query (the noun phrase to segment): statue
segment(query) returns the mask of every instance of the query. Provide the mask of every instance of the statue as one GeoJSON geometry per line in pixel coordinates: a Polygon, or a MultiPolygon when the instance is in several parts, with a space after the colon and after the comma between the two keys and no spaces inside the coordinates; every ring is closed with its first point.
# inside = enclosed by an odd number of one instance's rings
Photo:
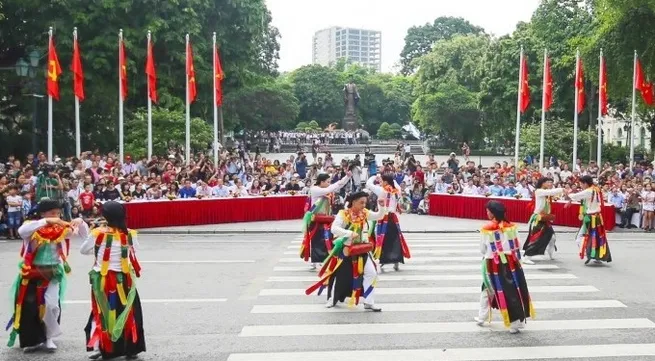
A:
{"type": "Polygon", "coordinates": [[[343,120],[343,130],[356,130],[358,127],[357,123],[358,119],[356,111],[356,107],[360,99],[356,84],[355,85],[354,80],[351,79],[349,83],[344,86],[343,91],[345,107],[345,116],[343,120]]]}

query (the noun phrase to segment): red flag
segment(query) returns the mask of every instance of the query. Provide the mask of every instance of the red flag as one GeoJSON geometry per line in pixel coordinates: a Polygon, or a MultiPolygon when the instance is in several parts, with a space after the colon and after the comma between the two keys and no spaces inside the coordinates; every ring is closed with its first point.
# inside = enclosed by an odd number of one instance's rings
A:
{"type": "Polygon", "coordinates": [[[218,47],[214,55],[215,71],[216,71],[215,78],[216,103],[217,106],[222,106],[223,101],[223,97],[222,82],[224,78],[224,74],[222,68],[219,55],[218,47]]]}
{"type": "Polygon", "coordinates": [[[121,94],[121,98],[123,101],[127,98],[128,92],[127,69],[127,60],[125,48],[122,38],[119,41],[119,73],[122,91],[121,94]]]}
{"type": "Polygon", "coordinates": [[[153,54],[152,49],[152,43],[150,39],[148,39],[147,50],[147,57],[145,73],[147,73],[149,94],[148,93],[149,99],[155,103],[158,101],[156,85],[156,73],[153,54]]]}
{"type": "Polygon", "coordinates": [[[530,102],[530,95],[529,82],[528,84],[529,77],[527,64],[527,60],[525,56],[522,56],[522,62],[521,67],[522,69],[520,81],[521,86],[521,90],[520,107],[521,113],[525,112],[529,106],[530,102]]]}
{"type": "Polygon", "coordinates": [[[195,72],[193,64],[193,60],[192,49],[190,41],[187,41],[186,58],[186,73],[188,77],[188,90],[189,104],[195,101],[197,95],[195,77],[195,72]]]}
{"type": "Polygon", "coordinates": [[[53,38],[54,37],[50,36],[49,41],[48,59],[47,80],[47,94],[53,98],[58,101],[60,96],[58,82],[59,76],[62,72],[54,44],[53,38]]]}
{"type": "Polygon", "coordinates": [[[648,105],[653,105],[654,100],[653,95],[653,86],[652,82],[648,82],[645,76],[641,65],[639,60],[637,58],[636,66],[636,70],[635,89],[639,90],[645,103],[648,105]]]}
{"type": "Polygon", "coordinates": [[[601,57],[601,72],[600,89],[601,115],[608,115],[608,100],[607,77],[607,73],[605,59],[601,57]]]}
{"type": "Polygon", "coordinates": [[[545,99],[544,104],[544,110],[547,111],[550,109],[553,103],[553,86],[551,70],[549,58],[546,58],[545,70],[544,79],[544,87],[545,85],[544,94],[545,99]]]}
{"type": "Polygon", "coordinates": [[[82,65],[81,58],[77,37],[75,37],[73,47],[73,56],[71,68],[74,76],[73,83],[74,93],[81,103],[85,99],[84,90],[84,77],[82,65]]]}
{"type": "Polygon", "coordinates": [[[585,106],[585,99],[586,101],[585,95],[584,78],[584,74],[582,60],[578,57],[577,66],[577,72],[576,70],[577,77],[576,81],[577,101],[578,101],[577,106],[577,112],[580,113],[584,110],[585,106]]]}

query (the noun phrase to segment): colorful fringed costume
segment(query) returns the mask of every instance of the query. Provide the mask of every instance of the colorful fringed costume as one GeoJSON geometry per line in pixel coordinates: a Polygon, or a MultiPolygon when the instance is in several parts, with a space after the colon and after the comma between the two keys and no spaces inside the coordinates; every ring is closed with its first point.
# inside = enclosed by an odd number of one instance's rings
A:
{"type": "Polygon", "coordinates": [[[492,221],[481,229],[482,240],[481,245],[481,250],[485,257],[482,266],[483,280],[479,318],[482,321],[487,320],[491,323],[491,307],[500,311],[505,326],[513,330],[518,330],[527,318],[534,318],[535,314],[520,260],[520,243],[516,226],[508,222],[502,222],[492,221]]]}
{"type": "Polygon", "coordinates": [[[563,188],[556,188],[554,189],[537,189],[534,194],[532,205],[533,214],[528,222],[529,233],[523,248],[525,252],[525,256],[530,257],[538,255],[544,255],[547,250],[552,257],[553,250],[556,250],[555,241],[555,233],[552,224],[554,216],[551,212],[551,207],[552,197],[563,193],[563,188]]]}
{"type": "Polygon", "coordinates": [[[140,267],[135,254],[135,243],[136,231],[131,231],[127,234],[115,228],[104,227],[93,231],[81,249],[82,254],[95,254],[96,263],[90,274],[92,309],[88,323],[85,329],[87,342],[87,350],[91,351],[96,347],[105,359],[123,356],[133,356],[145,351],[145,343],[141,305],[136,286],[136,280],[140,275],[140,267]]]}
{"type": "Polygon", "coordinates": [[[380,265],[403,263],[405,258],[411,258],[409,248],[400,227],[398,217],[396,212],[399,211],[398,204],[400,197],[400,188],[387,185],[383,187],[374,184],[375,177],[371,177],[367,183],[367,187],[379,197],[377,198],[385,201],[385,208],[390,211],[382,220],[372,223],[370,236],[373,240],[375,245],[375,249],[373,253],[375,259],[379,261],[380,265]]]}
{"type": "Polygon", "coordinates": [[[339,211],[331,228],[336,237],[332,250],[319,273],[320,280],[305,291],[308,296],[318,290],[319,296],[327,287],[328,291],[328,301],[333,306],[340,302],[344,302],[346,298],[350,298],[350,305],[354,306],[359,304],[360,297],[364,297],[364,304],[369,305],[374,305],[374,290],[377,280],[377,268],[371,253],[374,246],[366,239],[364,230],[369,220],[377,220],[384,217],[387,209],[383,208],[378,212],[373,212],[365,209],[356,215],[351,209],[339,211]]]}
{"type": "Polygon", "coordinates": [[[303,219],[303,239],[300,249],[300,257],[307,262],[311,260],[311,263],[320,263],[328,257],[332,248],[332,234],[330,230],[331,225],[334,219],[332,215],[332,206],[334,193],[347,184],[350,178],[346,177],[340,181],[324,188],[318,186],[314,186],[310,188],[308,200],[305,209],[305,215],[303,219]]]}
{"type": "MultiPolygon", "coordinates": [[[[49,225],[43,219],[35,222],[27,222],[20,227],[19,233],[24,240],[21,255],[23,259],[19,265],[19,273],[11,290],[11,294],[14,301],[14,308],[11,319],[5,328],[11,331],[8,343],[9,348],[14,345],[18,335],[20,348],[37,346],[62,334],[59,326],[61,313],[60,304],[66,289],[66,276],[71,270],[67,260],[70,242],[71,228],[58,225],[49,225]]],[[[84,224],[80,229],[79,233],[85,236],[88,229],[84,224]]]]}
{"type": "Polygon", "coordinates": [[[611,262],[612,258],[609,246],[601,212],[604,202],[602,192],[599,187],[594,185],[581,192],[568,195],[573,200],[581,201],[580,213],[580,217],[582,224],[577,236],[579,248],[579,253],[580,259],[586,259],[585,265],[592,260],[599,262],[611,262]]]}

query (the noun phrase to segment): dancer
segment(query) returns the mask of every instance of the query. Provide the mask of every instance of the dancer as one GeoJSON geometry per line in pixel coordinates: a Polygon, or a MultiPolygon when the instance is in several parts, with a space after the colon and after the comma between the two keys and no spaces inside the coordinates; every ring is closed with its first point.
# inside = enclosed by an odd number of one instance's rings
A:
{"type": "Polygon", "coordinates": [[[551,212],[551,197],[563,194],[564,188],[553,188],[553,179],[545,177],[541,177],[537,183],[535,192],[533,193],[534,210],[528,226],[529,230],[528,236],[523,248],[525,252],[523,262],[527,264],[534,264],[532,257],[538,255],[542,256],[547,252],[550,259],[554,259],[553,254],[557,249],[555,243],[556,242],[554,230],[552,226],[554,216],[551,212]]]}
{"type": "Polygon", "coordinates": [[[378,212],[369,211],[365,208],[369,195],[365,192],[357,192],[348,197],[347,208],[338,213],[332,225],[332,231],[336,237],[333,248],[319,274],[320,280],[305,291],[308,296],[318,289],[319,296],[324,289],[328,287],[328,299],[326,307],[330,308],[336,306],[338,302],[343,302],[350,296],[350,306],[358,305],[360,297],[364,297],[364,309],[379,313],[382,309],[374,305],[374,290],[377,279],[377,270],[375,262],[371,254],[374,245],[365,238],[364,229],[369,220],[378,220],[383,218],[387,212],[383,200],[379,200],[380,208],[378,212]]]}
{"type": "Polygon", "coordinates": [[[140,267],[135,254],[135,249],[138,245],[135,231],[128,230],[125,224],[125,209],[122,204],[111,201],[103,204],[102,214],[108,224],[93,230],[82,246],[80,252],[85,255],[95,254],[95,263],[90,274],[92,311],[85,329],[88,351],[96,351],[88,357],[95,360],[101,356],[105,359],[125,356],[129,359],[136,358],[138,354],[146,350],[143,327],[142,312],[139,296],[136,287],[136,279],[140,274],[140,267]]]}
{"type": "Polygon", "coordinates": [[[65,292],[67,275],[71,270],[67,260],[69,253],[70,237],[86,237],[89,229],[80,217],[69,223],[61,219],[61,204],[57,201],[45,198],[38,203],[37,212],[41,218],[37,221],[26,222],[17,230],[23,241],[21,252],[22,259],[19,265],[20,272],[11,290],[12,297],[15,301],[14,313],[7,327],[12,329],[7,346],[12,347],[18,335],[20,347],[26,352],[32,352],[44,347],[47,351],[54,352],[57,348],[53,339],[63,334],[60,328],[61,300],[65,292]]]}
{"type": "Polygon", "coordinates": [[[527,318],[534,318],[534,311],[524,274],[520,261],[520,243],[516,226],[508,221],[505,217],[505,207],[501,202],[491,201],[486,206],[487,214],[491,222],[482,228],[481,252],[484,256],[483,265],[483,282],[480,300],[479,316],[474,318],[478,325],[482,326],[487,319],[491,323],[491,308],[499,309],[503,319],[504,324],[512,334],[518,333],[520,328],[524,327],[527,318]]]}
{"type": "Polygon", "coordinates": [[[570,200],[566,207],[570,206],[572,200],[581,201],[580,213],[580,217],[582,221],[582,225],[576,239],[580,250],[579,252],[580,260],[586,257],[585,266],[593,259],[594,263],[611,262],[612,258],[608,243],[601,212],[604,202],[601,189],[595,185],[592,176],[584,176],[580,179],[580,183],[584,190],[578,193],[569,194],[570,200]]]}
{"type": "Polygon", "coordinates": [[[311,270],[316,269],[316,264],[324,261],[327,257],[332,247],[332,236],[330,232],[330,226],[335,218],[332,215],[332,205],[334,193],[342,188],[350,181],[352,175],[349,171],[346,176],[336,183],[330,185],[330,175],[325,173],[319,174],[316,181],[315,185],[310,188],[307,206],[307,210],[303,220],[303,233],[304,237],[300,249],[300,256],[306,262],[311,260],[311,270]]]}
{"type": "Polygon", "coordinates": [[[380,268],[383,272],[383,266],[387,264],[394,264],[394,270],[399,271],[399,263],[404,263],[404,258],[411,258],[410,252],[401,230],[396,212],[399,210],[398,203],[402,195],[400,187],[394,180],[392,175],[385,174],[378,178],[375,175],[367,180],[366,187],[377,195],[378,199],[384,201],[384,206],[389,212],[386,216],[371,227],[371,230],[375,230],[375,247],[374,256],[380,263],[380,268]],[[380,181],[381,186],[375,184],[376,179],[380,181]]]}

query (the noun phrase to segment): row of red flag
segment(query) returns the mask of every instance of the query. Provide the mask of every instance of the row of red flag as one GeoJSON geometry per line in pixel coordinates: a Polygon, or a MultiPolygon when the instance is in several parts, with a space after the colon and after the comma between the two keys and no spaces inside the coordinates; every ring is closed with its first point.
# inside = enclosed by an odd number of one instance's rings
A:
{"type": "MultiPolygon", "coordinates": [[[[647,105],[652,106],[655,100],[653,94],[653,83],[648,81],[644,73],[639,59],[636,59],[635,76],[634,83],[635,89],[639,91],[644,101],[647,105]]],[[[521,85],[520,108],[521,113],[525,113],[529,106],[530,102],[530,92],[528,84],[528,70],[526,57],[523,57],[521,63],[521,70],[520,83],[521,85]]],[[[578,59],[576,66],[576,82],[575,87],[577,91],[577,112],[580,113],[584,110],[585,104],[585,91],[584,72],[582,60],[578,59]]],[[[548,111],[551,107],[553,103],[553,83],[549,58],[546,58],[544,77],[544,110],[548,111]]],[[[600,93],[601,111],[602,115],[607,115],[608,110],[607,73],[605,62],[603,57],[601,57],[601,80],[600,93]]]]}
{"type": "MultiPolygon", "coordinates": [[[[58,101],[60,100],[59,83],[58,85],[59,77],[62,73],[52,36],[49,40],[48,57],[47,84],[47,95],[58,101]]],[[[76,37],[74,37],[73,50],[73,56],[71,68],[74,77],[73,86],[75,96],[81,101],[85,100],[84,85],[84,75],[82,67],[82,61],[78,42],[76,37]]],[[[148,86],[148,95],[151,101],[157,103],[158,99],[156,86],[157,80],[153,51],[152,41],[148,38],[146,63],[145,72],[147,76],[148,86]]],[[[119,38],[119,73],[121,85],[121,99],[125,100],[128,95],[127,62],[127,55],[124,42],[119,38]]],[[[186,73],[189,80],[188,88],[189,102],[195,102],[197,95],[195,80],[195,72],[193,64],[193,57],[191,43],[188,41],[186,49],[186,73]]],[[[214,54],[215,71],[214,78],[216,93],[216,105],[221,107],[223,100],[222,79],[225,79],[220,60],[217,48],[214,54]]]]}

